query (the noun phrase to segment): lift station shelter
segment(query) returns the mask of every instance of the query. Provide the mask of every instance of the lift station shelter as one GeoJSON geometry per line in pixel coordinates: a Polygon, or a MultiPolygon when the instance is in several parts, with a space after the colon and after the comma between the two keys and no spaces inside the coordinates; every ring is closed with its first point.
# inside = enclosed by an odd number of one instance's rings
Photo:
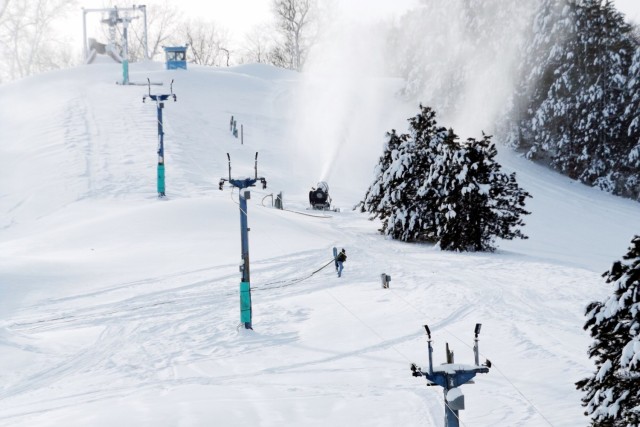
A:
{"type": "Polygon", "coordinates": [[[169,47],[165,46],[163,48],[165,52],[166,60],[166,70],[177,69],[187,69],[186,54],[187,46],[177,46],[169,47]]]}

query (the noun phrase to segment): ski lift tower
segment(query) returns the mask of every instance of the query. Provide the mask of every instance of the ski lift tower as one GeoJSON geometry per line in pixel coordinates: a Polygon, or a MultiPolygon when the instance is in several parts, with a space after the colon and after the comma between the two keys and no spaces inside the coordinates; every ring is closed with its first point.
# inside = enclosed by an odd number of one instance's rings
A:
{"type": "Polygon", "coordinates": [[[171,94],[151,94],[151,83],[148,78],[148,84],[149,90],[148,95],[143,96],[143,103],[145,102],[147,97],[156,102],[157,112],[158,136],[158,148],[157,152],[158,156],[157,175],[157,187],[158,197],[161,198],[165,197],[165,175],[164,152],[164,142],[163,119],[162,111],[164,107],[164,102],[170,98],[173,98],[174,102],[177,101],[176,95],[172,91],[173,80],[171,80],[170,89],[171,94]]]}
{"type": "Polygon", "coordinates": [[[241,230],[241,255],[242,263],[240,266],[241,277],[240,290],[240,300],[241,322],[246,329],[252,329],[252,314],[250,280],[249,245],[248,237],[247,204],[247,200],[250,199],[250,191],[243,191],[244,189],[255,186],[256,182],[260,181],[264,190],[267,186],[267,180],[263,177],[258,177],[257,170],[257,163],[258,153],[256,152],[255,157],[254,178],[235,179],[231,178],[231,163],[229,153],[227,153],[228,161],[228,178],[221,178],[219,184],[219,189],[222,190],[225,182],[229,182],[232,186],[240,189],[239,196],[240,222],[241,230]]]}
{"type": "MultiPolygon", "coordinates": [[[[130,22],[136,17],[131,17],[126,14],[121,18],[118,13],[118,9],[114,8],[109,14],[109,18],[101,20],[102,22],[108,24],[111,31],[115,32],[115,29],[118,24],[122,24],[123,28],[122,35],[122,52],[121,59],[123,74],[122,85],[129,85],[129,64],[128,41],[128,29],[130,22]]],[[[115,35],[111,37],[115,39],[115,35]]]]}
{"type": "Polygon", "coordinates": [[[131,14],[135,15],[141,11],[144,19],[144,29],[143,38],[145,59],[149,60],[148,48],[146,5],[135,5],[130,8],[119,8],[83,9],[83,50],[86,63],[91,61],[91,56],[96,54],[90,48],[87,37],[86,20],[87,14],[96,12],[101,13],[108,13],[107,18],[101,20],[101,22],[109,26],[109,45],[110,53],[115,60],[123,64],[123,84],[129,84],[128,73],[128,27],[131,21],[138,18],[140,16],[131,16],[131,14]],[[116,32],[118,25],[123,25],[122,37],[123,51],[121,56],[114,52],[116,41],[116,32]]]}
{"type": "Polygon", "coordinates": [[[433,365],[432,356],[433,351],[430,330],[428,325],[424,325],[428,338],[428,346],[429,368],[427,372],[421,371],[423,369],[411,363],[412,376],[416,377],[422,376],[427,378],[427,386],[432,386],[437,385],[443,387],[444,391],[445,415],[445,427],[460,427],[459,410],[464,409],[464,396],[459,388],[462,385],[468,383],[479,373],[488,373],[491,363],[488,359],[483,366],[479,364],[478,336],[482,325],[479,322],[475,327],[475,336],[474,349],[475,365],[471,365],[455,364],[453,352],[449,350],[448,343],[446,348],[447,362],[434,369],[433,365]]]}

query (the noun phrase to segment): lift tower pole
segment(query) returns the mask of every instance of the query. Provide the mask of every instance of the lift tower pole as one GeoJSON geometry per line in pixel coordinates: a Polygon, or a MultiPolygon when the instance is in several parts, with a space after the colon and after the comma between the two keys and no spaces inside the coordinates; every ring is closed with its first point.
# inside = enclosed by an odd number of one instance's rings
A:
{"type": "Polygon", "coordinates": [[[173,98],[174,102],[177,101],[176,95],[172,91],[173,80],[171,80],[170,89],[171,94],[151,94],[151,83],[149,79],[148,80],[149,93],[143,97],[143,104],[147,97],[156,102],[157,112],[158,136],[158,148],[157,152],[158,156],[157,175],[157,191],[160,198],[165,197],[165,173],[164,150],[163,116],[162,111],[164,107],[164,103],[168,98],[173,98]]]}
{"type": "MultiPolygon", "coordinates": [[[[88,13],[109,13],[111,17],[116,16],[119,11],[127,13],[129,12],[134,13],[141,11],[143,14],[144,21],[143,36],[143,40],[145,55],[145,59],[149,59],[148,46],[147,15],[146,5],[135,5],[130,8],[118,8],[114,7],[110,8],[92,8],[88,9],[82,8],[83,14],[83,52],[85,61],[87,61],[89,57],[89,50],[87,32],[86,18],[88,13]]],[[[115,26],[119,23],[113,20],[107,19],[102,22],[110,25],[110,32],[114,36],[108,41],[112,44],[115,44],[115,26]]]]}
{"type": "Polygon", "coordinates": [[[264,190],[267,186],[266,178],[257,176],[257,161],[258,153],[256,152],[255,157],[254,178],[234,179],[231,176],[231,163],[229,153],[227,153],[228,161],[228,178],[221,178],[219,184],[219,189],[222,190],[225,182],[229,182],[234,187],[239,188],[240,230],[241,228],[241,257],[242,263],[240,266],[241,277],[240,288],[240,313],[241,323],[247,329],[252,329],[252,308],[251,299],[250,276],[249,246],[248,231],[247,206],[247,202],[250,198],[250,191],[241,191],[247,188],[255,186],[256,182],[260,181],[264,190]]]}
{"type": "Polygon", "coordinates": [[[449,349],[447,343],[447,363],[439,366],[434,369],[432,357],[433,350],[432,345],[431,334],[428,325],[424,325],[428,338],[429,369],[426,373],[419,367],[414,364],[411,364],[412,375],[416,377],[422,376],[426,378],[428,387],[436,385],[443,387],[444,391],[445,415],[445,427],[460,427],[459,410],[464,409],[464,396],[458,387],[470,381],[479,373],[488,373],[491,366],[491,361],[487,360],[484,365],[479,365],[478,336],[480,332],[481,325],[479,322],[475,327],[475,334],[474,351],[475,365],[471,365],[455,364],[453,354],[449,349]]]}

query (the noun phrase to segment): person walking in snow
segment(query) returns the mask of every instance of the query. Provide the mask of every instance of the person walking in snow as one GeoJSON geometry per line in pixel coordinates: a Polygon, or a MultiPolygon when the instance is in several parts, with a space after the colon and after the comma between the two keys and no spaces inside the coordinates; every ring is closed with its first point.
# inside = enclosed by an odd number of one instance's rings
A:
{"type": "Polygon", "coordinates": [[[343,263],[346,262],[347,256],[346,257],[346,252],[344,248],[342,248],[340,252],[338,254],[336,258],[337,266],[338,267],[337,272],[338,277],[341,277],[341,275],[343,268],[343,263]]]}

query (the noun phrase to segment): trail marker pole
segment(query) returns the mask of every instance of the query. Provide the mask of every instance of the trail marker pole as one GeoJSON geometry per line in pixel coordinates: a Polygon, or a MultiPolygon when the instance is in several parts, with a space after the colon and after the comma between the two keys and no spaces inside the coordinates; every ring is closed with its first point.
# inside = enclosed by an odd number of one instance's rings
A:
{"type": "Polygon", "coordinates": [[[219,189],[222,190],[225,182],[229,182],[234,187],[240,190],[239,199],[241,242],[241,255],[242,263],[240,266],[241,279],[240,286],[240,316],[241,322],[246,329],[252,329],[252,308],[251,299],[250,276],[249,242],[248,235],[249,231],[247,213],[247,202],[250,198],[250,191],[241,191],[247,188],[255,186],[256,182],[261,181],[264,190],[267,186],[267,180],[263,177],[258,177],[257,172],[257,160],[258,154],[256,151],[254,171],[255,170],[254,178],[235,179],[231,178],[231,162],[229,154],[227,152],[228,162],[228,178],[221,178],[219,184],[219,189]]]}
{"type": "Polygon", "coordinates": [[[459,410],[464,410],[464,396],[458,387],[470,381],[479,373],[488,373],[491,363],[488,359],[483,366],[479,365],[478,336],[480,332],[481,324],[477,323],[475,329],[475,340],[474,347],[475,365],[469,365],[455,364],[453,354],[449,349],[447,343],[447,363],[441,365],[434,370],[432,356],[433,351],[430,331],[428,325],[424,325],[428,338],[429,369],[426,373],[419,367],[411,363],[411,369],[413,377],[424,376],[427,380],[427,386],[432,386],[437,385],[443,387],[444,391],[445,415],[445,427],[460,427],[459,410]]]}
{"type": "Polygon", "coordinates": [[[163,115],[162,111],[164,108],[164,101],[172,97],[175,103],[177,99],[172,89],[173,81],[172,79],[170,87],[171,94],[151,94],[150,88],[152,83],[147,78],[149,90],[148,95],[143,96],[143,103],[145,102],[147,97],[156,102],[157,112],[158,134],[158,148],[157,152],[158,156],[157,175],[157,187],[158,197],[162,198],[166,196],[165,177],[164,146],[163,115]]]}

